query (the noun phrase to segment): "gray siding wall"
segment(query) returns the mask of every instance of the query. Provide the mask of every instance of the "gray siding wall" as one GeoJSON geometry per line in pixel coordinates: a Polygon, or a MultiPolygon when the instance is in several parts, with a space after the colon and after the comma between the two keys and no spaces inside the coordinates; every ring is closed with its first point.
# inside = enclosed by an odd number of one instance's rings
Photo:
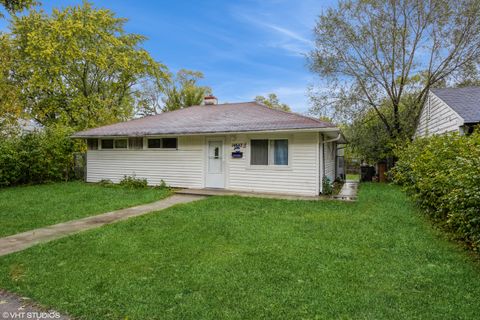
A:
{"type": "Polygon", "coordinates": [[[451,108],[434,94],[430,92],[426,102],[421,112],[415,135],[417,137],[422,137],[450,132],[459,132],[460,126],[463,125],[463,119],[451,108]]]}

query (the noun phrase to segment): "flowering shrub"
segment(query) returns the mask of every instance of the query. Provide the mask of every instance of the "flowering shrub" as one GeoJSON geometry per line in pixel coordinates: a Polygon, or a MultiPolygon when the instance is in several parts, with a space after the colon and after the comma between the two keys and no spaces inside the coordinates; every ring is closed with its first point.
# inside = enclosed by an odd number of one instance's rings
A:
{"type": "Polygon", "coordinates": [[[393,171],[393,177],[395,182],[403,186],[426,211],[429,216],[446,227],[468,243],[475,250],[480,249],[480,133],[476,132],[470,136],[461,136],[457,134],[452,134],[419,139],[397,151],[398,161],[393,171]]]}

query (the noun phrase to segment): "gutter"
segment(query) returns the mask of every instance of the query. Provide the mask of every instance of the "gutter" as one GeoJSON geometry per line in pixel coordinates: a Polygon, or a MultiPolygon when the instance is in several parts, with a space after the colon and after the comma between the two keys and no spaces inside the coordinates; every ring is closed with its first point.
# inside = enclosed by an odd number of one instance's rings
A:
{"type": "Polygon", "coordinates": [[[338,136],[335,138],[327,140],[322,142],[323,144],[331,142],[333,142],[337,141],[341,139],[342,135],[341,133],[338,133],[338,136]]]}
{"type": "Polygon", "coordinates": [[[218,135],[241,134],[252,134],[275,133],[280,133],[313,132],[335,132],[341,130],[337,127],[327,127],[325,128],[298,128],[271,130],[261,130],[233,131],[211,132],[202,132],[190,133],[186,132],[174,133],[142,133],[126,135],[125,134],[107,135],[77,135],[78,133],[71,135],[70,138],[77,139],[102,138],[117,138],[140,137],[151,137],[174,136],[190,136],[213,135],[218,135]]]}

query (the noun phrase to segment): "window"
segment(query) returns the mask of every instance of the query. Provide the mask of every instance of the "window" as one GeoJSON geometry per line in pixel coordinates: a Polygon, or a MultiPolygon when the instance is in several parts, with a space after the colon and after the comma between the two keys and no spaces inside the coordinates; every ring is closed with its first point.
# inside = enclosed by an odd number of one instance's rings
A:
{"type": "Polygon", "coordinates": [[[129,138],[129,149],[135,150],[139,150],[143,149],[143,138],[129,138]]]}
{"type": "Polygon", "coordinates": [[[251,140],[251,165],[268,165],[268,140],[251,140]]]}
{"type": "Polygon", "coordinates": [[[161,148],[161,139],[148,139],[148,148],[161,148]]]}
{"type": "Polygon", "coordinates": [[[274,140],[270,142],[273,144],[273,151],[274,157],[273,155],[274,161],[274,165],[288,165],[288,140],[284,139],[280,140],[274,140]]]}
{"type": "Polygon", "coordinates": [[[87,139],[87,149],[90,150],[98,150],[98,139],[87,139]]]}
{"type": "Polygon", "coordinates": [[[101,149],[127,149],[128,145],[128,140],[125,138],[121,138],[123,139],[101,139],[101,149]]]}
{"type": "Polygon", "coordinates": [[[152,148],[152,149],[156,148],[171,149],[176,149],[177,147],[177,138],[156,138],[152,139],[148,139],[148,148],[152,148]]]}
{"type": "Polygon", "coordinates": [[[114,140],[114,148],[117,149],[127,149],[127,139],[121,139],[117,140],[114,140]]]}
{"type": "Polygon", "coordinates": [[[257,139],[259,140],[251,140],[251,150],[250,161],[251,165],[288,165],[288,139],[277,139],[273,140],[261,139],[263,140],[257,139]]]}
{"type": "Polygon", "coordinates": [[[112,139],[102,139],[101,142],[101,148],[104,149],[113,149],[114,145],[114,140],[112,139]]]}
{"type": "Polygon", "coordinates": [[[162,138],[162,148],[171,148],[176,149],[177,147],[177,138],[162,138]]]}

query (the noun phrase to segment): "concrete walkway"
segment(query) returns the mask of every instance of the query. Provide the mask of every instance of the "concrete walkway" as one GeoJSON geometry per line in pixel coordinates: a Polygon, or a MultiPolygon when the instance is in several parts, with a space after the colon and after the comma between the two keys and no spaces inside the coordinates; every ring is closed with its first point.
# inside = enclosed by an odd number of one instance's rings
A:
{"type": "Polygon", "coordinates": [[[328,196],[303,196],[287,194],[269,193],[254,192],[236,191],[222,189],[208,188],[202,189],[181,189],[174,191],[178,194],[190,195],[211,196],[234,196],[247,197],[268,198],[273,199],[296,200],[311,200],[315,201],[328,199],[328,196]]]}
{"type": "Polygon", "coordinates": [[[33,303],[29,298],[21,297],[17,295],[4,291],[0,289],[0,319],[26,319],[43,320],[47,319],[70,320],[71,318],[61,315],[57,312],[53,310],[47,310],[33,303]]]}
{"type": "Polygon", "coordinates": [[[335,199],[349,201],[355,201],[357,198],[358,186],[359,182],[355,180],[346,180],[339,193],[339,194],[334,196],[335,199]]]}
{"type": "Polygon", "coordinates": [[[186,203],[204,198],[198,195],[174,195],[165,199],[152,203],[110,212],[98,215],[62,223],[25,232],[2,238],[0,238],[0,256],[23,250],[36,244],[50,241],[64,237],[78,232],[100,227],[101,226],[145,214],[154,211],[162,210],[174,205],[182,203],[186,203]]]}

